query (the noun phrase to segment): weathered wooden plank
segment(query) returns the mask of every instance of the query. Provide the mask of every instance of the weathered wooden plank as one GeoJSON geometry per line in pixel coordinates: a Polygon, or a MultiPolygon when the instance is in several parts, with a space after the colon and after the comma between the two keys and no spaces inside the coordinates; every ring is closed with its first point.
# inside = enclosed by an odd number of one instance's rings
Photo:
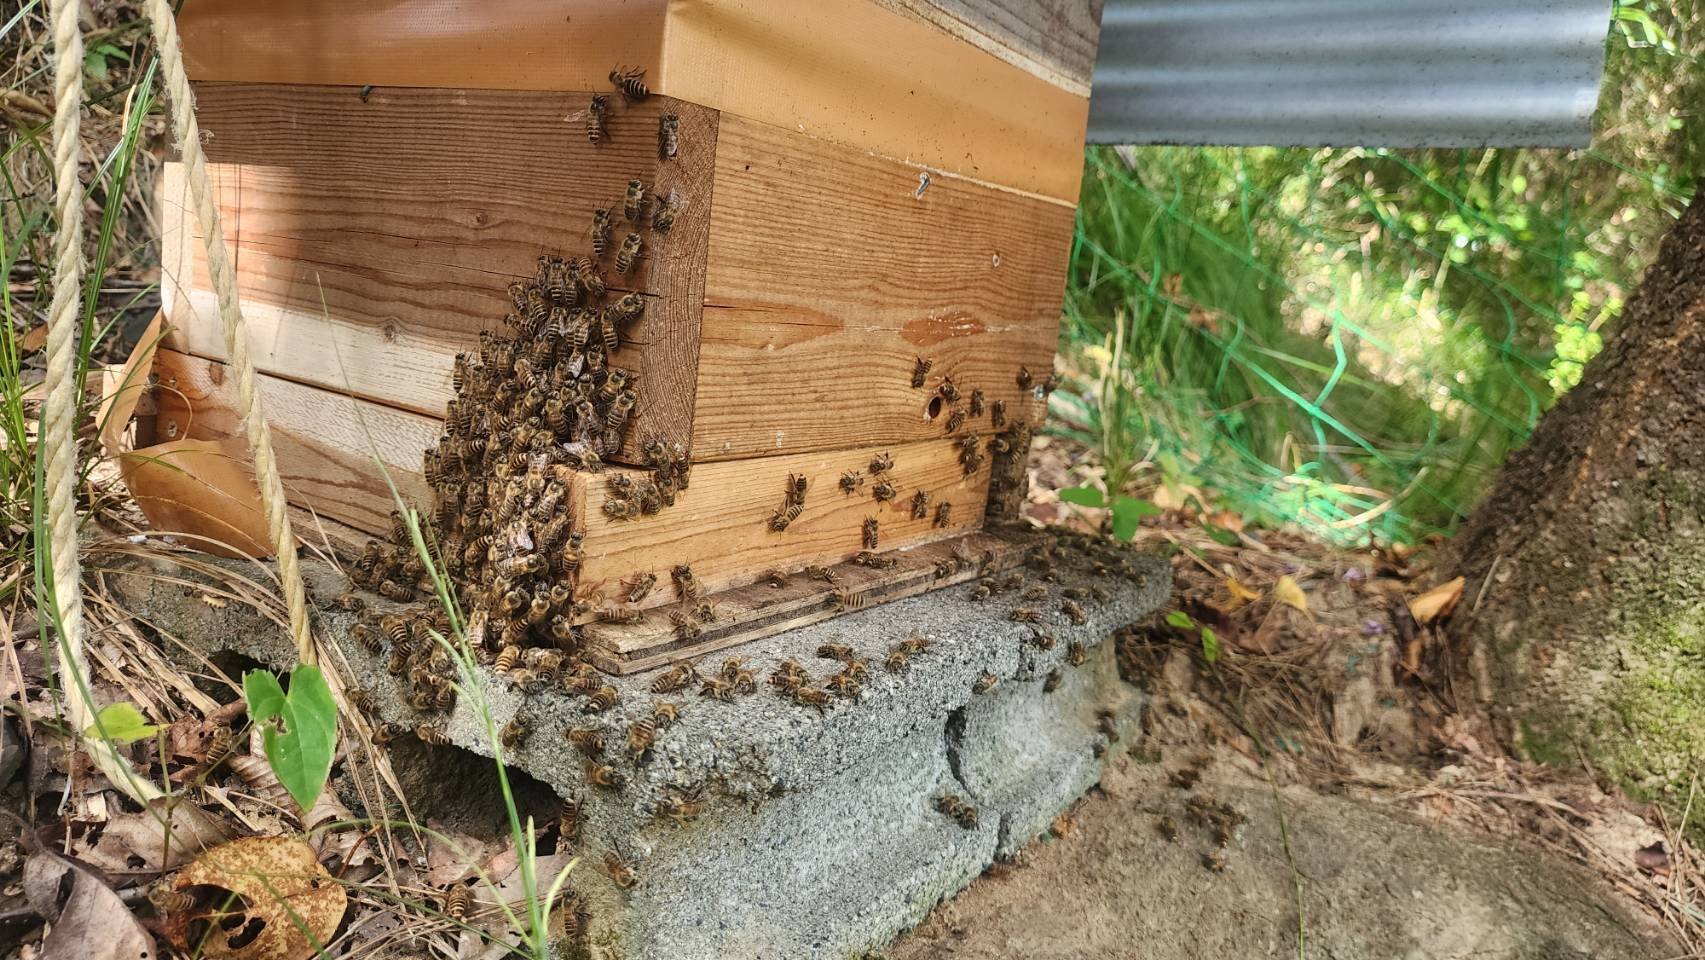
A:
{"type": "MultiPolygon", "coordinates": [[[[686,200],[670,234],[647,233],[647,257],[626,278],[607,271],[613,290],[635,289],[649,296],[647,317],[632,330],[634,342],[667,345],[656,350],[624,351],[617,358],[660,387],[639,408],[648,432],[685,441],[692,391],[681,385],[694,362],[716,113],[656,96],[640,105],[615,107],[606,143],[595,146],[585,139],[583,113],[589,94],[498,91],[374,90],[365,103],[346,88],[201,83],[197,98],[226,232],[235,259],[257,365],[263,371],[435,416],[449,397],[452,358],[509,311],[508,283],[533,273],[541,252],[587,253],[591,210],[619,205],[629,179],[676,190],[686,200]],[[683,152],[675,161],[658,158],[657,117],[668,110],[682,116],[683,152]]],[[[175,349],[221,360],[226,353],[194,228],[165,245],[163,305],[178,331],[168,343],[175,349]]],[[[170,170],[162,193],[169,227],[184,223],[182,177],[170,170]]]]}
{"type": "MultiPolygon", "coordinates": [[[[278,0],[265,4],[216,0],[187,5],[182,18],[190,75],[201,81],[344,84],[347,96],[370,83],[376,96],[404,86],[527,90],[608,89],[604,76],[616,64],[647,68],[651,88],[658,93],[891,156],[1075,203],[1089,103],[1083,89],[1064,89],[969,42],[973,37],[870,0],[790,0],[786,3],[713,0],[666,4],[660,0],[616,4],[595,0],[544,4],[529,0],[395,0],[369,12],[325,0],[278,0]]],[[[1029,28],[1021,0],[1000,0],[1016,32],[1029,28]]]]}
{"type": "Polygon", "coordinates": [[[753,583],[768,570],[845,561],[861,550],[864,519],[877,518],[881,550],[911,545],[978,529],[981,523],[989,472],[986,462],[974,475],[965,475],[955,442],[945,438],[891,449],[894,465],[889,477],[898,495],[891,502],[874,501],[872,480],[853,493],[842,492],[837,482],[845,470],[867,470],[871,459],[888,448],[803,453],[752,460],[705,463],[693,467],[689,489],[677,495],[677,503],[658,514],[630,520],[612,520],[602,512],[610,473],[577,475],[572,498],[584,509],[585,553],[580,579],[582,590],[602,588],[613,599],[620,591],[620,583],[642,573],[656,573],[660,587],[639,605],[644,608],[671,602],[670,571],[675,564],[688,564],[707,591],[753,583]],[[804,475],[810,484],[803,513],[783,532],[773,532],[767,522],[782,503],[788,476],[804,475]],[[931,496],[924,520],[911,517],[910,499],[920,488],[931,496]],[[949,523],[935,526],[935,508],[942,502],[952,503],[949,523]]]}
{"type": "MultiPolygon", "coordinates": [[[[1025,365],[1039,381],[1051,370],[1074,213],[1070,207],[946,175],[921,180],[918,168],[739,118],[724,117],[718,140],[716,199],[712,209],[693,449],[697,459],[734,459],[797,450],[830,449],[919,440],[942,435],[945,424],[926,415],[933,392],[945,374],[967,398],[974,388],[1006,403],[1011,419],[1040,414],[1041,404],[1018,386],[1017,373],[1025,365]],[[913,367],[919,356],[934,361],[925,389],[911,387],[913,367]]],[[[965,429],[990,431],[987,414],[965,429]]]]}
{"type": "Polygon", "coordinates": [[[858,604],[868,607],[956,584],[1016,566],[1024,557],[1024,544],[986,533],[971,533],[887,554],[896,560],[895,568],[878,571],[846,562],[831,567],[840,582],[834,585],[796,575],[779,588],[764,584],[730,588],[711,597],[719,618],[690,640],[677,636],[664,610],[652,611],[643,623],[627,625],[592,624],[585,627],[590,656],[599,669],[616,674],[635,673],[705,654],[834,617],[843,612],[843,596],[855,597],[858,604]]]}
{"type": "Polygon", "coordinates": [[[882,5],[915,16],[1024,70],[1075,93],[1088,97],[1098,48],[1103,0],[905,0],[876,0],[882,5]]]}
{"type": "MultiPolygon", "coordinates": [[[[371,533],[385,530],[395,501],[373,457],[383,462],[399,492],[424,507],[430,505],[430,492],[421,475],[421,450],[435,442],[441,425],[433,419],[270,376],[258,380],[284,486],[292,502],[371,533]]],[[[157,414],[153,431],[159,440],[200,439],[216,441],[232,458],[249,463],[247,437],[235,411],[235,384],[222,363],[162,349],[155,356],[157,414]]]]}

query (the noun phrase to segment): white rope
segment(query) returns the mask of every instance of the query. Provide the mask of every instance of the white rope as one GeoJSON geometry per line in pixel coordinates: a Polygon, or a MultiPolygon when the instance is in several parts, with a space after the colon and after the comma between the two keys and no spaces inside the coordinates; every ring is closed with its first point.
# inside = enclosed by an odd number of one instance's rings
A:
{"type": "Polygon", "coordinates": [[[237,376],[237,414],[246,428],[259,491],[289,615],[299,663],[314,665],[319,661],[310,632],[296,546],[287,511],[287,501],[274,456],[269,429],[262,410],[235,281],[207,171],[191,89],[182,58],[181,45],[170,0],[148,0],[147,9],[152,24],[179,151],[205,247],[209,278],[215,291],[229,358],[237,376]]]}
{"type": "Polygon", "coordinates": [[[59,628],[58,673],[66,700],[66,716],[72,735],[81,738],[93,764],[113,785],[144,805],[163,794],[150,781],[138,776],[107,739],[87,734],[95,719],[84,652],[82,589],[74,495],[77,482],[77,446],[73,428],[77,410],[77,382],[74,366],[82,276],[83,191],[80,179],[80,114],[82,97],[83,44],[79,29],[77,0],[53,0],[50,6],[55,58],[55,107],[52,140],[56,187],[55,271],[46,345],[46,380],[48,391],[42,410],[38,441],[44,458],[44,482],[52,558],[53,596],[59,628]]]}

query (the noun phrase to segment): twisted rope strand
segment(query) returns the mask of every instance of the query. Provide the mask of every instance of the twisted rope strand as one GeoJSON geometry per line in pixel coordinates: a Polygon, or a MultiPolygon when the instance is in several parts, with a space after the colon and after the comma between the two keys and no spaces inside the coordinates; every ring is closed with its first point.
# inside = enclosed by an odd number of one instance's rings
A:
{"type": "Polygon", "coordinates": [[[83,96],[83,44],[79,29],[77,0],[53,0],[50,7],[55,65],[55,106],[52,140],[56,188],[55,270],[46,344],[46,380],[48,391],[42,410],[38,441],[44,458],[44,483],[52,559],[53,597],[60,633],[57,649],[59,680],[66,698],[66,716],[74,736],[81,737],[93,764],[111,783],[142,804],[161,796],[159,789],[135,773],[107,739],[85,735],[95,723],[95,707],[89,698],[87,661],[84,652],[82,589],[74,495],[77,480],[75,343],[82,283],[83,192],[80,177],[80,113],[83,96]]]}
{"type": "Polygon", "coordinates": [[[233,271],[211,188],[190,86],[182,58],[181,45],[170,0],[149,0],[147,6],[173,118],[173,127],[199,225],[205,241],[209,278],[215,291],[228,353],[237,381],[237,413],[246,429],[265,517],[275,554],[299,662],[313,666],[319,661],[310,632],[295,540],[287,512],[287,501],[274,456],[270,433],[258,393],[233,271]]]}

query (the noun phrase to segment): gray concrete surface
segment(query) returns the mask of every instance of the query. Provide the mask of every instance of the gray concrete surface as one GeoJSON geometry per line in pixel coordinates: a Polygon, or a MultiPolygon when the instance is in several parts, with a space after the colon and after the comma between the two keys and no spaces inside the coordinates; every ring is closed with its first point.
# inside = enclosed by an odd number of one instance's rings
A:
{"type": "MultiPolygon", "coordinates": [[[[1140,694],[1118,680],[1108,634],[1160,607],[1170,588],[1170,571],[1163,559],[1144,559],[1151,573],[1140,581],[1089,578],[1107,590],[1107,602],[1086,602],[1087,623],[1074,627],[1058,611],[1058,584],[1050,601],[1036,603],[1057,643],[1045,652],[1030,640],[1038,628],[1009,621],[1012,593],[973,603],[966,585],[883,605],[705,657],[707,673],[727,654],[740,655],[765,676],[782,659],[795,658],[820,678],[839,666],[813,655],[822,642],[846,643],[872,663],[862,694],[819,713],[784,700],[767,687],[727,704],[700,698],[693,690],[660,699],[647,688],[655,673],[613,679],[622,701],[605,715],[585,715],[578,699],[552,691],[525,698],[495,677],[482,685],[494,723],[500,726],[522,709],[535,730],[507,759],[563,796],[585,800],[584,866],[574,887],[589,902],[594,955],[630,958],[840,958],[883,945],[991,865],[1039,834],[1102,774],[1097,712],[1111,711],[1127,731],[1141,706],[1140,694]],[[630,780],[623,790],[592,788],[585,781],[582,759],[562,734],[571,726],[599,726],[612,749],[624,744],[627,725],[659,699],[678,702],[683,714],[641,764],[617,761],[630,780]],[[658,814],[659,804],[679,791],[703,786],[710,802],[701,818],[683,827],[658,814]],[[932,647],[898,675],[879,666],[888,646],[915,630],[932,639],[932,647]],[[638,867],[638,884],[620,891],[597,867],[612,846],[638,867]],[[935,797],[962,794],[979,809],[978,825],[969,831],[934,808],[935,797]],[[986,672],[1001,680],[991,692],[975,695],[972,684],[986,672]],[[1073,642],[1086,650],[1081,668],[1066,663],[1073,642]],[[1044,693],[1045,678],[1057,668],[1063,675],[1056,691],[1044,693]]],[[[210,605],[180,583],[182,570],[134,562],[108,579],[133,610],[205,654],[230,650],[279,668],[294,658],[284,633],[245,604],[210,605]]],[[[359,644],[339,643],[358,681],[377,696],[379,719],[414,723],[400,685],[359,644]]],[[[455,746],[489,756],[492,751],[473,698],[463,695],[449,720],[455,746]]],[[[334,570],[310,563],[309,588],[322,604],[345,587],[334,570]]],[[[351,616],[322,606],[319,627],[332,640],[345,639],[351,616]]]]}

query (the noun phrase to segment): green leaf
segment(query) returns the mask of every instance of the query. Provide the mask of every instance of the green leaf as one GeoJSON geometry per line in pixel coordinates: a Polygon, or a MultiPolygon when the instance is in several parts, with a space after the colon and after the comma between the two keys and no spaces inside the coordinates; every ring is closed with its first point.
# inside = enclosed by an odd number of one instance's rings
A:
{"type": "Polygon", "coordinates": [[[271,672],[251,671],[244,676],[244,690],[249,703],[251,720],[262,725],[264,751],[274,772],[304,812],[310,809],[329,777],[336,743],[337,706],[321,672],[315,667],[298,664],[292,671],[287,695],[271,672]]]}
{"type": "Polygon", "coordinates": [[[1228,529],[1204,522],[1203,527],[1208,534],[1215,542],[1225,546],[1236,546],[1240,543],[1240,539],[1236,533],[1228,529]]]}
{"type": "Polygon", "coordinates": [[[103,735],[115,744],[126,744],[151,737],[162,728],[158,725],[148,724],[138,709],[127,701],[108,705],[99,712],[96,722],[84,733],[87,738],[100,739],[103,735]]]}
{"type": "Polygon", "coordinates": [[[1174,610],[1167,615],[1165,621],[1168,625],[1178,629],[1194,629],[1196,624],[1192,617],[1182,610],[1174,610]]]}
{"type": "Polygon", "coordinates": [[[1204,658],[1209,665],[1217,662],[1220,652],[1220,646],[1217,639],[1217,634],[1209,627],[1204,626],[1201,630],[1201,639],[1204,658]]]}
{"type": "Polygon", "coordinates": [[[1105,498],[1099,489],[1091,487],[1075,487],[1059,490],[1059,498],[1066,502],[1087,507],[1099,508],[1106,506],[1105,498]]]}
{"type": "Polygon", "coordinates": [[[108,66],[106,56],[98,51],[90,51],[85,54],[84,61],[85,72],[94,80],[104,82],[108,75],[108,66]]]}
{"type": "Polygon", "coordinates": [[[1130,540],[1134,535],[1142,518],[1161,514],[1160,508],[1151,502],[1127,496],[1118,496],[1112,506],[1112,527],[1115,538],[1121,540],[1130,540]]]}

